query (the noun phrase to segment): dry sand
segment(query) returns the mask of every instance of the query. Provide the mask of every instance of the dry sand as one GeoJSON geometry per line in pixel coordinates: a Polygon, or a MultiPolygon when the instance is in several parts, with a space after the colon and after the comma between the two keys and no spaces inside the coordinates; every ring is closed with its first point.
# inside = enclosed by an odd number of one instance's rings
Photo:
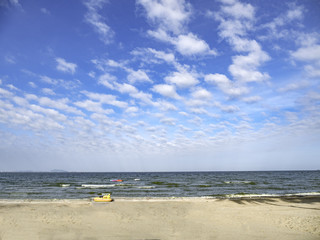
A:
{"type": "Polygon", "coordinates": [[[24,201],[0,200],[0,240],[19,239],[27,240],[46,239],[58,240],[67,239],[84,239],[88,240],[109,239],[113,240],[122,239],[138,240],[173,239],[219,239],[223,240],[234,239],[258,240],[257,239],[297,240],[320,239],[320,198],[312,198],[278,199],[271,198],[267,199],[225,200],[192,198],[184,199],[116,199],[111,203],[97,203],[87,200],[50,200],[46,201],[32,200],[24,201]]]}

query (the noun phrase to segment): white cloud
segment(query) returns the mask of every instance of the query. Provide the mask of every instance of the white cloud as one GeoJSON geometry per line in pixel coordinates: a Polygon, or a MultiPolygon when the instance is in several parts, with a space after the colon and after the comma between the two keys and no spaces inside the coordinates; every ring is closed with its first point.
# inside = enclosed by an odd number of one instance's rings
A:
{"type": "Polygon", "coordinates": [[[116,77],[108,73],[106,73],[102,75],[99,78],[98,83],[105,86],[106,87],[112,89],[114,89],[114,82],[116,81],[116,77]]]}
{"type": "Polygon", "coordinates": [[[13,95],[11,92],[2,88],[0,88],[0,95],[7,97],[9,97],[13,95]]]}
{"type": "Polygon", "coordinates": [[[149,105],[153,105],[154,104],[152,101],[152,96],[151,94],[140,91],[135,87],[129,84],[124,83],[122,84],[116,83],[115,86],[117,91],[118,91],[121,93],[127,93],[132,97],[139,100],[144,103],[149,105]]]}
{"type": "Polygon", "coordinates": [[[128,76],[127,77],[128,81],[132,84],[136,83],[137,82],[147,82],[152,83],[152,81],[148,76],[143,70],[140,69],[136,71],[131,70],[128,76]]]}
{"type": "Polygon", "coordinates": [[[33,82],[28,82],[28,83],[32,88],[36,88],[38,86],[33,82]]]}
{"type": "Polygon", "coordinates": [[[47,88],[43,88],[42,91],[44,94],[49,95],[55,95],[55,92],[51,89],[47,88]]]}
{"type": "Polygon", "coordinates": [[[55,79],[44,75],[40,75],[37,77],[39,77],[41,81],[48,84],[53,85],[56,87],[61,87],[69,90],[77,88],[81,85],[81,82],[79,80],[67,81],[66,81],[62,79],[55,79]]]}
{"type": "Polygon", "coordinates": [[[126,108],[128,104],[125,102],[117,100],[117,97],[113,95],[107,94],[102,94],[85,91],[81,92],[86,95],[89,99],[97,101],[103,104],[106,104],[115,106],[121,108],[126,108]]]}
{"type": "Polygon", "coordinates": [[[132,93],[129,95],[132,97],[138,99],[144,103],[148,105],[152,105],[154,104],[152,100],[152,94],[143,92],[142,91],[138,91],[140,92],[132,93]]]}
{"type": "Polygon", "coordinates": [[[135,87],[131,85],[126,83],[120,84],[117,83],[116,85],[117,89],[120,93],[127,93],[131,94],[139,92],[137,91],[139,90],[135,87]]]}
{"type": "Polygon", "coordinates": [[[106,44],[108,44],[113,41],[114,33],[110,27],[104,22],[104,18],[97,12],[102,9],[104,4],[105,4],[109,1],[106,0],[91,0],[83,2],[85,3],[83,4],[87,7],[88,11],[85,16],[85,19],[87,23],[89,23],[100,36],[101,41],[102,41],[106,44]]]}
{"type": "Polygon", "coordinates": [[[240,110],[238,106],[230,105],[224,105],[218,102],[215,102],[215,105],[220,108],[223,112],[232,113],[240,110]]]}
{"type": "Polygon", "coordinates": [[[50,11],[49,10],[45,8],[41,8],[40,10],[43,14],[50,15],[50,11]]]}
{"type": "Polygon", "coordinates": [[[151,63],[155,63],[158,64],[163,63],[163,61],[169,64],[175,63],[175,57],[173,53],[167,53],[163,51],[159,51],[152,48],[137,48],[131,52],[132,55],[140,57],[142,61],[143,61],[149,64],[151,63]]]}
{"type": "Polygon", "coordinates": [[[205,81],[209,83],[215,84],[218,88],[226,94],[232,97],[236,97],[240,96],[249,92],[249,90],[247,87],[239,85],[229,80],[225,75],[216,73],[218,74],[210,74],[205,76],[205,81]]]}
{"type": "Polygon", "coordinates": [[[185,102],[186,105],[189,106],[194,107],[198,107],[206,105],[209,105],[210,103],[211,102],[207,100],[209,99],[187,99],[185,102]]]}
{"type": "Polygon", "coordinates": [[[178,99],[182,98],[177,94],[175,87],[173,85],[163,84],[157,84],[159,85],[154,85],[152,89],[153,91],[158,93],[166,97],[177,99],[178,99]]]}
{"type": "Polygon", "coordinates": [[[30,107],[31,110],[35,112],[43,113],[44,114],[50,118],[60,122],[63,122],[67,120],[67,117],[64,115],[53,109],[44,108],[37,105],[31,104],[30,107]]]}
{"type": "MultiPolygon", "coordinates": [[[[295,30],[291,29],[289,24],[290,24],[294,21],[296,21],[302,20],[304,16],[304,11],[305,11],[303,6],[298,6],[294,3],[289,3],[289,8],[286,12],[279,16],[274,19],[270,22],[263,24],[262,27],[268,29],[270,34],[266,37],[269,38],[277,38],[275,39],[283,38],[287,39],[292,37],[292,33],[293,34],[295,30]]],[[[298,23],[296,22],[295,27],[298,23]]]]}
{"type": "Polygon", "coordinates": [[[16,60],[14,56],[12,55],[6,55],[4,58],[6,62],[7,62],[11,64],[16,64],[16,60]]]}
{"type": "Polygon", "coordinates": [[[290,83],[285,86],[278,89],[279,92],[285,92],[297,90],[308,87],[309,85],[310,87],[310,83],[307,81],[302,81],[298,82],[290,83]]]}
{"type": "Polygon", "coordinates": [[[172,44],[176,46],[177,51],[181,54],[186,56],[199,55],[217,55],[217,53],[213,50],[211,50],[207,43],[204,40],[200,39],[195,35],[191,33],[186,34],[188,35],[180,35],[176,38],[172,39],[172,44]]]}
{"type": "Polygon", "coordinates": [[[159,25],[159,28],[164,30],[169,31],[175,34],[178,34],[184,30],[184,25],[188,22],[191,12],[190,8],[190,4],[187,3],[183,0],[138,0],[137,3],[143,6],[146,12],[148,19],[153,23],[159,25]]]}
{"type": "Polygon", "coordinates": [[[196,108],[191,108],[191,113],[196,114],[202,114],[209,115],[208,111],[206,109],[202,108],[198,108],[200,107],[196,108]]]}
{"type": "Polygon", "coordinates": [[[315,45],[305,46],[300,48],[294,52],[292,53],[292,57],[297,60],[302,61],[320,61],[320,45],[314,44],[315,45]]]}
{"type": "Polygon", "coordinates": [[[60,71],[69,73],[74,74],[76,70],[77,66],[75,63],[67,62],[65,59],[61,58],[57,58],[55,59],[58,64],[56,68],[60,71]]]}
{"type": "Polygon", "coordinates": [[[174,72],[169,75],[166,78],[165,76],[165,80],[167,83],[174,84],[178,87],[181,88],[188,88],[194,86],[200,82],[190,73],[183,69],[179,69],[181,70],[178,72],[174,72]]]}
{"type": "Polygon", "coordinates": [[[176,111],[179,109],[176,106],[169,102],[163,100],[159,100],[159,101],[155,103],[155,107],[156,106],[163,111],[176,111]]]}
{"type": "Polygon", "coordinates": [[[47,76],[42,76],[44,75],[40,76],[40,79],[44,82],[49,84],[54,85],[58,84],[58,80],[51,78],[47,76]]]}
{"type": "Polygon", "coordinates": [[[242,98],[243,101],[247,103],[254,103],[259,101],[263,99],[259,96],[252,96],[248,97],[242,98]]]}
{"type": "Polygon", "coordinates": [[[320,45],[313,42],[302,42],[303,46],[302,46],[295,51],[291,53],[292,59],[298,61],[305,62],[307,63],[304,67],[305,70],[310,77],[319,77],[320,75],[320,45]]]}
{"type": "Polygon", "coordinates": [[[269,55],[264,51],[256,40],[251,40],[247,38],[248,31],[252,29],[252,26],[255,20],[255,10],[251,4],[243,4],[237,1],[222,2],[228,5],[222,5],[220,12],[215,15],[216,20],[220,21],[219,30],[219,34],[222,38],[227,40],[233,49],[238,52],[244,52],[248,54],[244,55],[237,55],[232,57],[232,63],[228,69],[234,80],[234,81],[229,80],[225,75],[215,74],[207,75],[205,80],[216,85],[226,94],[233,97],[242,95],[249,92],[249,90],[246,86],[246,83],[253,82],[259,82],[267,80],[271,77],[267,73],[261,72],[258,69],[262,64],[270,59],[269,55]]]}
{"type": "Polygon", "coordinates": [[[149,30],[147,31],[148,35],[149,35],[154,38],[161,41],[165,42],[170,43],[174,42],[174,38],[170,36],[167,32],[161,29],[158,29],[154,31],[153,30],[149,30]]]}
{"type": "Polygon", "coordinates": [[[195,89],[192,93],[193,94],[191,94],[193,98],[200,99],[210,99],[212,98],[212,94],[208,91],[206,89],[202,88],[198,87],[200,88],[195,89]]]}
{"type": "Polygon", "coordinates": [[[174,54],[170,53],[166,53],[162,51],[158,51],[154,49],[150,48],[148,48],[148,51],[152,53],[153,53],[156,58],[164,60],[166,62],[170,63],[175,62],[175,58],[174,54]]]}
{"type": "Polygon", "coordinates": [[[176,119],[172,118],[163,118],[159,120],[161,121],[160,122],[163,124],[171,126],[174,126],[175,124],[176,119]]]}
{"type": "Polygon", "coordinates": [[[172,44],[176,49],[179,53],[185,56],[206,55],[216,55],[217,53],[213,50],[211,50],[209,46],[205,41],[201,39],[196,35],[190,32],[188,33],[186,25],[190,18],[191,14],[191,5],[187,3],[183,0],[150,0],[139,0],[138,3],[144,7],[147,14],[147,18],[158,27],[154,30],[149,30],[148,33],[151,36],[161,41],[172,44]]]}
{"type": "Polygon", "coordinates": [[[241,18],[249,19],[252,20],[254,19],[255,11],[255,10],[252,5],[234,1],[227,3],[231,5],[226,5],[221,8],[222,11],[226,14],[238,19],[241,18]]]}
{"type": "Polygon", "coordinates": [[[29,103],[26,99],[21,97],[15,96],[11,99],[15,102],[15,103],[21,106],[27,106],[29,103]]]}
{"type": "Polygon", "coordinates": [[[127,113],[135,113],[139,111],[139,108],[132,106],[130,107],[129,107],[124,111],[127,113]]]}
{"type": "Polygon", "coordinates": [[[19,89],[15,87],[15,86],[11,84],[7,84],[6,86],[11,90],[15,90],[15,91],[19,90],[19,89]]]}
{"type": "Polygon", "coordinates": [[[76,114],[81,115],[83,115],[83,113],[79,110],[69,105],[68,104],[70,100],[66,98],[60,99],[55,99],[53,100],[47,97],[38,97],[34,95],[26,95],[26,98],[31,100],[35,100],[39,102],[40,105],[49,107],[61,110],[67,112],[76,114]]]}
{"type": "Polygon", "coordinates": [[[111,114],[115,112],[111,109],[104,109],[101,104],[102,103],[89,100],[84,100],[86,101],[79,101],[74,103],[74,105],[75,105],[86,110],[94,113],[107,114],[111,114]]]}

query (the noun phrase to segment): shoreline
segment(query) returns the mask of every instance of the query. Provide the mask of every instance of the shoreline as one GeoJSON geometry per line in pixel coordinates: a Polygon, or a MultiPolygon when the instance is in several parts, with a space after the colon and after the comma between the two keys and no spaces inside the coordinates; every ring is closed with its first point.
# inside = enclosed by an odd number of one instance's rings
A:
{"type": "MultiPolygon", "coordinates": [[[[270,200],[268,199],[277,200],[311,200],[320,202],[320,194],[318,195],[299,195],[277,196],[273,196],[269,195],[265,196],[256,195],[248,196],[235,195],[234,197],[213,197],[209,196],[199,197],[113,197],[111,196],[114,201],[160,201],[158,202],[167,201],[220,201],[224,200],[228,201],[243,200],[247,201],[254,200],[252,201],[261,200],[270,200]]],[[[78,198],[80,199],[74,198],[37,198],[15,199],[0,199],[0,204],[2,203],[13,202],[17,203],[22,202],[20,203],[37,202],[64,202],[68,201],[73,202],[93,202],[93,197],[88,198],[78,198]]]]}

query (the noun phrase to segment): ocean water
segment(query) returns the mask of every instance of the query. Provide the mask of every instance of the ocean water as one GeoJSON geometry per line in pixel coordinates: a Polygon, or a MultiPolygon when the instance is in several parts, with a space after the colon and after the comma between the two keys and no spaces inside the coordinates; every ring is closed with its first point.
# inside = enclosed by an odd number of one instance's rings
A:
{"type": "Polygon", "coordinates": [[[220,198],[255,197],[274,196],[293,196],[320,195],[320,171],[261,171],[251,172],[170,172],[118,173],[75,173],[71,172],[63,173],[50,173],[38,172],[26,173],[0,172],[0,199],[84,199],[91,198],[106,193],[111,193],[113,198],[120,197],[137,197],[141,198],[156,197],[197,197],[220,198]],[[124,180],[121,182],[113,182],[112,179],[119,179],[124,180]]]}

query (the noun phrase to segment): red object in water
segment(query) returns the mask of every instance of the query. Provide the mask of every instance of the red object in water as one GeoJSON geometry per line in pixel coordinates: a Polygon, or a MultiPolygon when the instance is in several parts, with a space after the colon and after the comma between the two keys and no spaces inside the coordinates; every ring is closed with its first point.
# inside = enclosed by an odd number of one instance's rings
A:
{"type": "Polygon", "coordinates": [[[113,182],[122,182],[124,180],[118,179],[113,179],[109,181],[113,182]]]}

